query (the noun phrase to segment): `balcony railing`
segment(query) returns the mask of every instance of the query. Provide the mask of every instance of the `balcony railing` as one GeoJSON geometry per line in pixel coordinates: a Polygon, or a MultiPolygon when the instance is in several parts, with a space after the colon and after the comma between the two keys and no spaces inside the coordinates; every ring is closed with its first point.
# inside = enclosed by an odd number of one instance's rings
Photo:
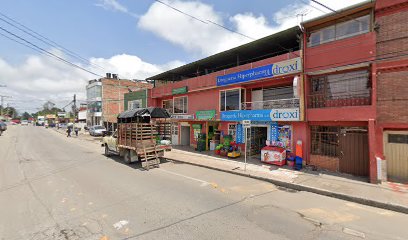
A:
{"type": "Polygon", "coordinates": [[[260,101],[248,102],[242,103],[242,110],[251,110],[270,109],[274,109],[295,108],[299,108],[300,104],[299,98],[292,98],[288,99],[281,99],[264,101],[260,101]]]}
{"type": "Polygon", "coordinates": [[[346,95],[341,95],[336,97],[334,96],[329,96],[326,94],[313,94],[308,96],[308,108],[320,108],[339,107],[356,106],[360,106],[371,105],[371,91],[367,92],[366,90],[365,92],[359,93],[354,93],[356,92],[346,95]]]}

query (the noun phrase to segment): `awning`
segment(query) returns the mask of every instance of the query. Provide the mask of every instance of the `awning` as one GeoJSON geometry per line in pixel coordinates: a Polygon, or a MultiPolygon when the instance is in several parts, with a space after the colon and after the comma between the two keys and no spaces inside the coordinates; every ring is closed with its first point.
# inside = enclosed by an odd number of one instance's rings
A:
{"type": "Polygon", "coordinates": [[[142,117],[159,118],[168,118],[172,117],[170,115],[165,109],[161,108],[149,107],[151,108],[139,108],[126,111],[119,114],[118,119],[122,119],[138,117],[142,117]]]}

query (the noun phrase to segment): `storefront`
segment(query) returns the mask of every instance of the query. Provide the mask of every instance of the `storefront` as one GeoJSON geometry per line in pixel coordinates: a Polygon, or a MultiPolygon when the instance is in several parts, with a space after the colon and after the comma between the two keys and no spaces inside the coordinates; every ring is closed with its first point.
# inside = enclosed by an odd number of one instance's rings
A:
{"type": "Polygon", "coordinates": [[[247,139],[248,143],[249,155],[260,157],[260,153],[262,148],[268,145],[270,145],[282,147],[289,151],[294,151],[294,139],[297,139],[292,126],[295,122],[300,120],[300,111],[297,107],[292,109],[282,109],[260,110],[244,110],[221,112],[221,121],[235,121],[235,135],[232,139],[238,144],[245,144],[246,142],[242,125],[242,120],[250,120],[250,129],[247,133],[247,139]]]}

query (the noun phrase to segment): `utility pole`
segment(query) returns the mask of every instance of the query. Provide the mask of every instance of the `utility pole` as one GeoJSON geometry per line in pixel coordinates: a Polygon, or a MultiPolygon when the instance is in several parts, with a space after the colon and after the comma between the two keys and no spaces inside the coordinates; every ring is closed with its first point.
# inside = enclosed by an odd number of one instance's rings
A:
{"type": "Polygon", "coordinates": [[[3,116],[4,106],[4,99],[7,98],[11,98],[11,96],[1,95],[0,94],[1,104],[1,116],[3,116]]]}

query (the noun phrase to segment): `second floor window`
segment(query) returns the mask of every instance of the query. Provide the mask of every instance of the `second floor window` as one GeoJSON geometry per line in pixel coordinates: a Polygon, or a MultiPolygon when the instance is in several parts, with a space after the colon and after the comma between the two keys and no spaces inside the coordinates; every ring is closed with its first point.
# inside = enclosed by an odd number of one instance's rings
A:
{"type": "Polygon", "coordinates": [[[346,72],[344,73],[321,76],[311,78],[309,101],[309,107],[315,108],[324,107],[329,107],[369,105],[371,103],[370,99],[371,93],[371,84],[368,70],[360,70],[358,71],[346,72]]]}
{"type": "Polygon", "coordinates": [[[188,101],[187,97],[177,97],[179,98],[174,98],[174,114],[186,114],[188,111],[188,101]]]}
{"type": "Polygon", "coordinates": [[[220,111],[224,111],[239,110],[241,109],[241,105],[244,101],[244,97],[245,91],[244,89],[232,89],[234,90],[230,90],[220,91],[220,111]]]}
{"type": "Polygon", "coordinates": [[[369,32],[370,30],[370,15],[366,15],[361,17],[351,19],[347,21],[337,23],[327,27],[318,30],[311,33],[308,42],[308,46],[311,47],[319,45],[325,43],[357,35],[369,32]]]}
{"type": "Polygon", "coordinates": [[[167,110],[170,114],[173,113],[173,101],[172,99],[170,100],[163,100],[162,103],[162,107],[167,110]]]}

